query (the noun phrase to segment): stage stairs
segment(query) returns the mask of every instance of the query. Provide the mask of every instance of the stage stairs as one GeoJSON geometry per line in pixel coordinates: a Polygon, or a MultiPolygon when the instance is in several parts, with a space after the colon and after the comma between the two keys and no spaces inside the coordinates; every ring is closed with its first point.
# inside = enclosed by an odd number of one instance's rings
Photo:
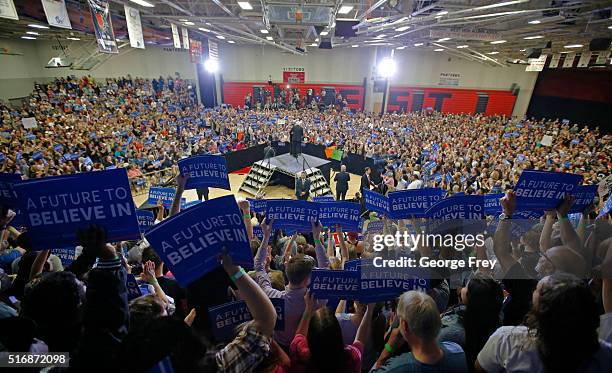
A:
{"type": "MultiPolygon", "coordinates": [[[[261,161],[254,163],[246,177],[240,186],[239,190],[251,195],[256,196],[262,192],[269,183],[276,168],[275,166],[266,161],[261,161]]],[[[311,182],[311,196],[320,196],[331,195],[331,190],[329,185],[322,173],[318,168],[310,168],[305,170],[306,176],[311,182]]]]}

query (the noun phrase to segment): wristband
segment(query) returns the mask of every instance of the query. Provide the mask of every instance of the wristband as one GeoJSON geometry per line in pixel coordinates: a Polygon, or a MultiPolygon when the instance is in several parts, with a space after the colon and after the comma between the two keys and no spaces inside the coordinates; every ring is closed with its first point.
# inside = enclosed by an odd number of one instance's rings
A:
{"type": "Polygon", "coordinates": [[[252,218],[250,214],[244,214],[243,217],[244,219],[248,219],[250,220],[252,218]]]}
{"type": "Polygon", "coordinates": [[[557,218],[559,219],[557,220],[562,221],[567,221],[569,220],[567,216],[562,216],[557,218]]]}
{"type": "Polygon", "coordinates": [[[389,343],[385,343],[384,347],[386,351],[387,350],[390,354],[393,354],[394,351],[392,347],[389,343]]]}
{"type": "Polygon", "coordinates": [[[156,278],[154,277],[153,277],[147,281],[148,284],[153,285],[157,284],[158,282],[156,278]]]}
{"type": "Polygon", "coordinates": [[[308,312],[304,312],[302,316],[303,321],[304,320],[308,320],[310,318],[310,314],[308,312]]]}
{"type": "Polygon", "coordinates": [[[246,272],[242,267],[238,267],[239,269],[239,271],[232,275],[230,275],[230,279],[231,278],[233,282],[235,282],[239,279],[244,275],[246,274],[246,272]]]}
{"type": "Polygon", "coordinates": [[[322,244],[321,240],[317,239],[314,239],[315,245],[318,244],[322,245],[322,244]]]}

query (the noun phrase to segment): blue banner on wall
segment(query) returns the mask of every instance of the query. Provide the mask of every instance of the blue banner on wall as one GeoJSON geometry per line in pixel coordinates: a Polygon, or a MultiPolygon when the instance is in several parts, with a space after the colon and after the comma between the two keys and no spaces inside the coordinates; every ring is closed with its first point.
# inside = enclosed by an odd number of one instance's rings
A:
{"type": "Polygon", "coordinates": [[[176,193],[176,189],[172,188],[160,187],[151,187],[149,190],[148,200],[148,204],[153,205],[157,205],[159,200],[161,199],[164,207],[167,208],[171,208],[176,193]]]}
{"type": "Polygon", "coordinates": [[[298,200],[278,199],[273,200],[267,200],[267,205],[266,220],[270,221],[274,218],[273,225],[274,229],[285,228],[289,228],[309,231],[312,227],[312,223],[318,221],[319,211],[319,204],[312,202],[298,200]]]}
{"type": "Polygon", "coordinates": [[[425,216],[425,212],[433,205],[444,198],[446,191],[439,188],[424,188],[420,189],[403,190],[390,193],[388,196],[390,212],[390,218],[395,219],[405,219],[413,216],[419,218],[425,216]]]}
{"type": "Polygon", "coordinates": [[[366,209],[372,211],[382,214],[387,215],[389,214],[389,202],[388,198],[380,194],[365,188],[362,191],[366,209]]]}
{"type": "Polygon", "coordinates": [[[137,215],[139,228],[141,233],[144,233],[154,226],[155,219],[154,214],[152,211],[144,210],[138,210],[136,211],[137,215]]]}
{"type": "Polygon", "coordinates": [[[253,268],[253,259],[243,218],[234,197],[230,195],[210,200],[183,211],[176,215],[156,225],[144,235],[147,240],[170,269],[181,285],[186,286],[219,266],[218,257],[224,248],[229,252],[235,264],[249,268],[253,268]]]}
{"type": "Polygon", "coordinates": [[[208,187],[212,187],[230,190],[230,185],[225,157],[216,155],[199,155],[183,159],[178,161],[178,166],[182,175],[189,175],[186,185],[186,189],[191,189],[208,187]]]}
{"type": "Polygon", "coordinates": [[[360,215],[360,205],[352,202],[325,202],[319,204],[319,220],[324,227],[332,227],[338,224],[343,228],[350,231],[359,231],[360,215]]]}
{"type": "MultiPolygon", "coordinates": [[[[217,341],[228,341],[234,338],[238,326],[243,323],[252,320],[252,316],[245,302],[241,300],[223,304],[212,308],[208,310],[212,326],[213,335],[217,341]]],[[[285,300],[281,298],[270,298],[277,314],[276,324],[274,329],[278,331],[284,331],[285,327],[285,300]]]]}
{"type": "Polygon", "coordinates": [[[77,245],[76,231],[94,224],[103,227],[107,232],[108,242],[136,239],[140,236],[135,209],[125,169],[110,170],[53,177],[23,181],[15,186],[21,210],[25,217],[27,227],[31,236],[33,249],[45,249],[49,247],[60,247],[77,245]]]}
{"type": "Polygon", "coordinates": [[[17,174],[7,173],[0,173],[0,205],[5,206],[13,207],[17,205],[17,196],[15,193],[14,188],[15,184],[21,182],[21,176],[17,174]]]}
{"type": "Polygon", "coordinates": [[[525,170],[521,175],[514,190],[517,198],[517,209],[522,209],[531,210],[536,209],[551,210],[556,208],[562,200],[565,194],[573,194],[575,189],[582,180],[582,176],[576,174],[556,172],[525,170]]]}

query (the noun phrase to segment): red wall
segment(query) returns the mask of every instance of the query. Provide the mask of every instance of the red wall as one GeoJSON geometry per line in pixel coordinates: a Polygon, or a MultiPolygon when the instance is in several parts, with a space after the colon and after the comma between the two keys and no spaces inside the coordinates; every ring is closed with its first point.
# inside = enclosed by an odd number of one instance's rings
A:
{"type": "MultiPolygon", "coordinates": [[[[349,108],[354,109],[361,110],[363,105],[364,95],[364,87],[360,85],[334,84],[314,84],[306,83],[304,84],[291,84],[290,87],[298,89],[302,97],[306,94],[308,89],[312,88],[315,93],[319,93],[322,87],[333,87],[336,91],[341,93],[343,97],[347,99],[349,108]]],[[[247,93],[253,93],[253,86],[265,86],[267,90],[271,87],[265,82],[224,82],[223,87],[223,102],[235,106],[244,106],[244,98],[247,93]]]]}
{"type": "Polygon", "coordinates": [[[480,111],[486,115],[504,114],[507,116],[511,116],[516,98],[510,91],[500,90],[484,90],[441,88],[428,88],[404,86],[390,86],[388,109],[390,111],[400,110],[409,111],[419,110],[417,103],[412,100],[422,95],[423,102],[420,111],[430,107],[442,112],[449,113],[477,113],[476,109],[479,95],[488,97],[488,100],[484,100],[480,111]]]}

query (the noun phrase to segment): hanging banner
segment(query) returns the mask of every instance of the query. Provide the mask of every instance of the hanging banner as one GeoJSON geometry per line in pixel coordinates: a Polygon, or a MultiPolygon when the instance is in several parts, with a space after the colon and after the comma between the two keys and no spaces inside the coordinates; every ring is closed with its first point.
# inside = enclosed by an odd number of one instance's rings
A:
{"type": "Polygon", "coordinates": [[[526,68],[526,70],[524,71],[533,72],[538,72],[543,70],[547,57],[547,55],[542,55],[538,58],[533,58],[528,60],[529,64],[526,68]]]}
{"type": "Polygon", "coordinates": [[[173,39],[173,44],[174,48],[180,49],[181,47],[181,43],[178,28],[175,24],[171,24],[172,33],[173,39]]]}
{"type": "Polygon", "coordinates": [[[190,59],[191,63],[199,63],[201,62],[202,50],[202,46],[200,41],[196,40],[190,39],[190,48],[189,46],[190,59]]]}
{"type": "Polygon", "coordinates": [[[49,25],[62,28],[71,29],[71,25],[65,3],[65,0],[42,0],[43,8],[49,25]]]}
{"type": "Polygon", "coordinates": [[[573,64],[575,57],[575,53],[573,52],[565,54],[565,57],[563,65],[563,68],[570,68],[574,65],[573,64]]]}
{"type": "Polygon", "coordinates": [[[581,56],[578,62],[578,67],[588,67],[592,54],[590,51],[586,51],[581,53],[581,56]]]}
{"type": "Polygon", "coordinates": [[[559,64],[560,60],[561,54],[557,53],[552,55],[551,60],[549,66],[549,68],[557,68],[559,64]]]}
{"type": "Polygon", "coordinates": [[[88,0],[97,42],[99,51],[103,53],[118,53],[118,49],[112,26],[110,11],[108,2],[101,0],[88,0]]]}
{"type": "Polygon", "coordinates": [[[140,14],[138,10],[127,5],[124,5],[125,14],[128,31],[129,38],[131,47],[141,49],[145,49],[144,40],[141,22],[140,14]]]}
{"type": "Polygon", "coordinates": [[[441,71],[439,78],[439,82],[438,84],[442,86],[459,86],[461,75],[460,73],[442,72],[441,71]]]}
{"type": "Polygon", "coordinates": [[[182,45],[183,49],[189,49],[189,38],[188,29],[186,28],[182,28],[182,45]]]}
{"type": "Polygon", "coordinates": [[[9,19],[18,20],[18,16],[13,0],[0,0],[0,18],[5,18],[9,19]]]}
{"type": "Polygon", "coordinates": [[[600,65],[605,65],[608,61],[608,59],[610,55],[610,51],[609,50],[607,51],[600,51],[598,54],[595,64],[600,65]]]}
{"type": "Polygon", "coordinates": [[[287,84],[301,84],[305,83],[305,69],[302,67],[283,67],[283,82],[287,84]]]}

